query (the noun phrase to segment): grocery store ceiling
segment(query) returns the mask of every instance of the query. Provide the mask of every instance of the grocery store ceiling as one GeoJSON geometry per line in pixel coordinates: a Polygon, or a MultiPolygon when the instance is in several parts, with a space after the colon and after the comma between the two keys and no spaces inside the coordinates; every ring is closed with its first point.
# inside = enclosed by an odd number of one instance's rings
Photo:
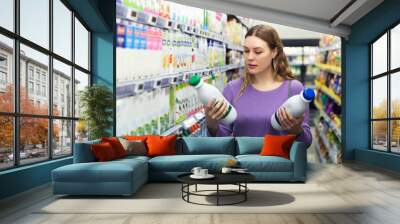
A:
{"type": "Polygon", "coordinates": [[[227,13],[250,18],[302,29],[323,33],[331,34],[347,38],[351,31],[351,25],[358,21],[362,17],[384,1],[382,0],[300,0],[296,1],[290,0],[253,0],[249,1],[243,0],[171,0],[174,2],[183,4],[227,13]]]}

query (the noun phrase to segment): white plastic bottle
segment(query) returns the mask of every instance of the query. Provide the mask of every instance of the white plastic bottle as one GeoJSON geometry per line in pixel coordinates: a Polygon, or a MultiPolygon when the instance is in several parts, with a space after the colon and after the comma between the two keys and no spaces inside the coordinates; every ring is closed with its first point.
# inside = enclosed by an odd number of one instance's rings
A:
{"type": "Polygon", "coordinates": [[[189,84],[195,88],[200,101],[203,105],[207,105],[209,101],[214,99],[219,100],[224,100],[228,105],[228,109],[226,113],[222,116],[221,122],[225,124],[229,124],[233,123],[236,119],[237,115],[237,113],[235,109],[225,98],[218,89],[214,86],[204,82],[200,76],[196,75],[193,75],[189,80],[189,84]]]}
{"type": "MultiPolygon", "coordinates": [[[[279,108],[281,108],[285,107],[288,113],[294,117],[300,117],[305,112],[308,107],[310,102],[314,99],[315,95],[314,90],[313,90],[309,88],[305,88],[300,94],[296,95],[294,95],[285,101],[283,105],[279,108]]],[[[273,116],[271,118],[271,124],[275,130],[283,130],[280,124],[280,122],[277,113],[275,112],[273,116]]]]}

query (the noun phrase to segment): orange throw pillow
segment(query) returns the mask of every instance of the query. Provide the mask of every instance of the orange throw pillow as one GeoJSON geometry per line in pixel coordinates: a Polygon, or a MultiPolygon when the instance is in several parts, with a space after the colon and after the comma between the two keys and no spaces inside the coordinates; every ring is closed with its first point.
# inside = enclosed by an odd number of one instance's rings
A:
{"type": "Polygon", "coordinates": [[[148,149],[148,156],[155,157],[153,156],[170,155],[176,155],[176,141],[177,137],[176,135],[168,136],[156,136],[150,135],[152,136],[148,136],[146,141],[148,149]]]}
{"type": "Polygon", "coordinates": [[[93,144],[91,145],[91,149],[97,161],[101,161],[99,162],[105,161],[109,161],[117,158],[117,157],[113,148],[111,144],[107,142],[103,142],[98,144],[93,144]]]}
{"type": "Polygon", "coordinates": [[[283,157],[287,159],[290,159],[290,149],[294,141],[296,136],[294,135],[285,135],[281,136],[273,135],[265,135],[264,138],[264,144],[262,149],[260,153],[260,155],[265,156],[278,156],[283,157]]]}
{"type": "Polygon", "coordinates": [[[119,138],[113,137],[103,137],[101,140],[101,142],[106,142],[110,143],[110,144],[114,150],[117,157],[118,158],[125,157],[126,155],[126,151],[123,146],[118,139],[119,138]]]}

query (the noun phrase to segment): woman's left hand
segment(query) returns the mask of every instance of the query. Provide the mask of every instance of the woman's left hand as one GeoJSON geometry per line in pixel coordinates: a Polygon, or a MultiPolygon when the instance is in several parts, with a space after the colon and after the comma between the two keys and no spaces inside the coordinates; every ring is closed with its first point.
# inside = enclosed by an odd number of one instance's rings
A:
{"type": "Polygon", "coordinates": [[[303,114],[301,117],[296,118],[291,115],[284,107],[282,107],[278,109],[277,113],[282,129],[287,131],[291,134],[295,134],[296,135],[300,134],[303,130],[302,126],[301,125],[304,119],[304,118],[303,114]]]}

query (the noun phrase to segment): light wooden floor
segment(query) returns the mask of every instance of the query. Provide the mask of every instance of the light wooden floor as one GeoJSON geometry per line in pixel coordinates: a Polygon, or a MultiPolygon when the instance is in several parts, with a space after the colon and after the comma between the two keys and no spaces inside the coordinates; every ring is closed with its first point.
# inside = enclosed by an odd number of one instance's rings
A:
{"type": "MultiPolygon", "coordinates": [[[[233,224],[244,223],[248,224],[257,223],[302,223],[306,224],[321,223],[363,223],[396,224],[400,223],[400,174],[394,173],[357,163],[347,163],[343,165],[323,165],[315,163],[316,159],[312,149],[309,154],[310,168],[308,175],[308,182],[318,183],[347,201],[362,201],[368,205],[361,211],[363,213],[351,214],[239,214],[126,214],[36,214],[32,212],[38,208],[53,200],[49,185],[40,187],[31,191],[0,202],[0,223],[27,223],[31,224],[70,223],[85,223],[126,224],[130,223],[147,224],[167,224],[192,223],[205,224],[209,223],[214,224],[224,223],[233,224]]],[[[316,200],[315,203],[323,203],[316,200]]]]}

